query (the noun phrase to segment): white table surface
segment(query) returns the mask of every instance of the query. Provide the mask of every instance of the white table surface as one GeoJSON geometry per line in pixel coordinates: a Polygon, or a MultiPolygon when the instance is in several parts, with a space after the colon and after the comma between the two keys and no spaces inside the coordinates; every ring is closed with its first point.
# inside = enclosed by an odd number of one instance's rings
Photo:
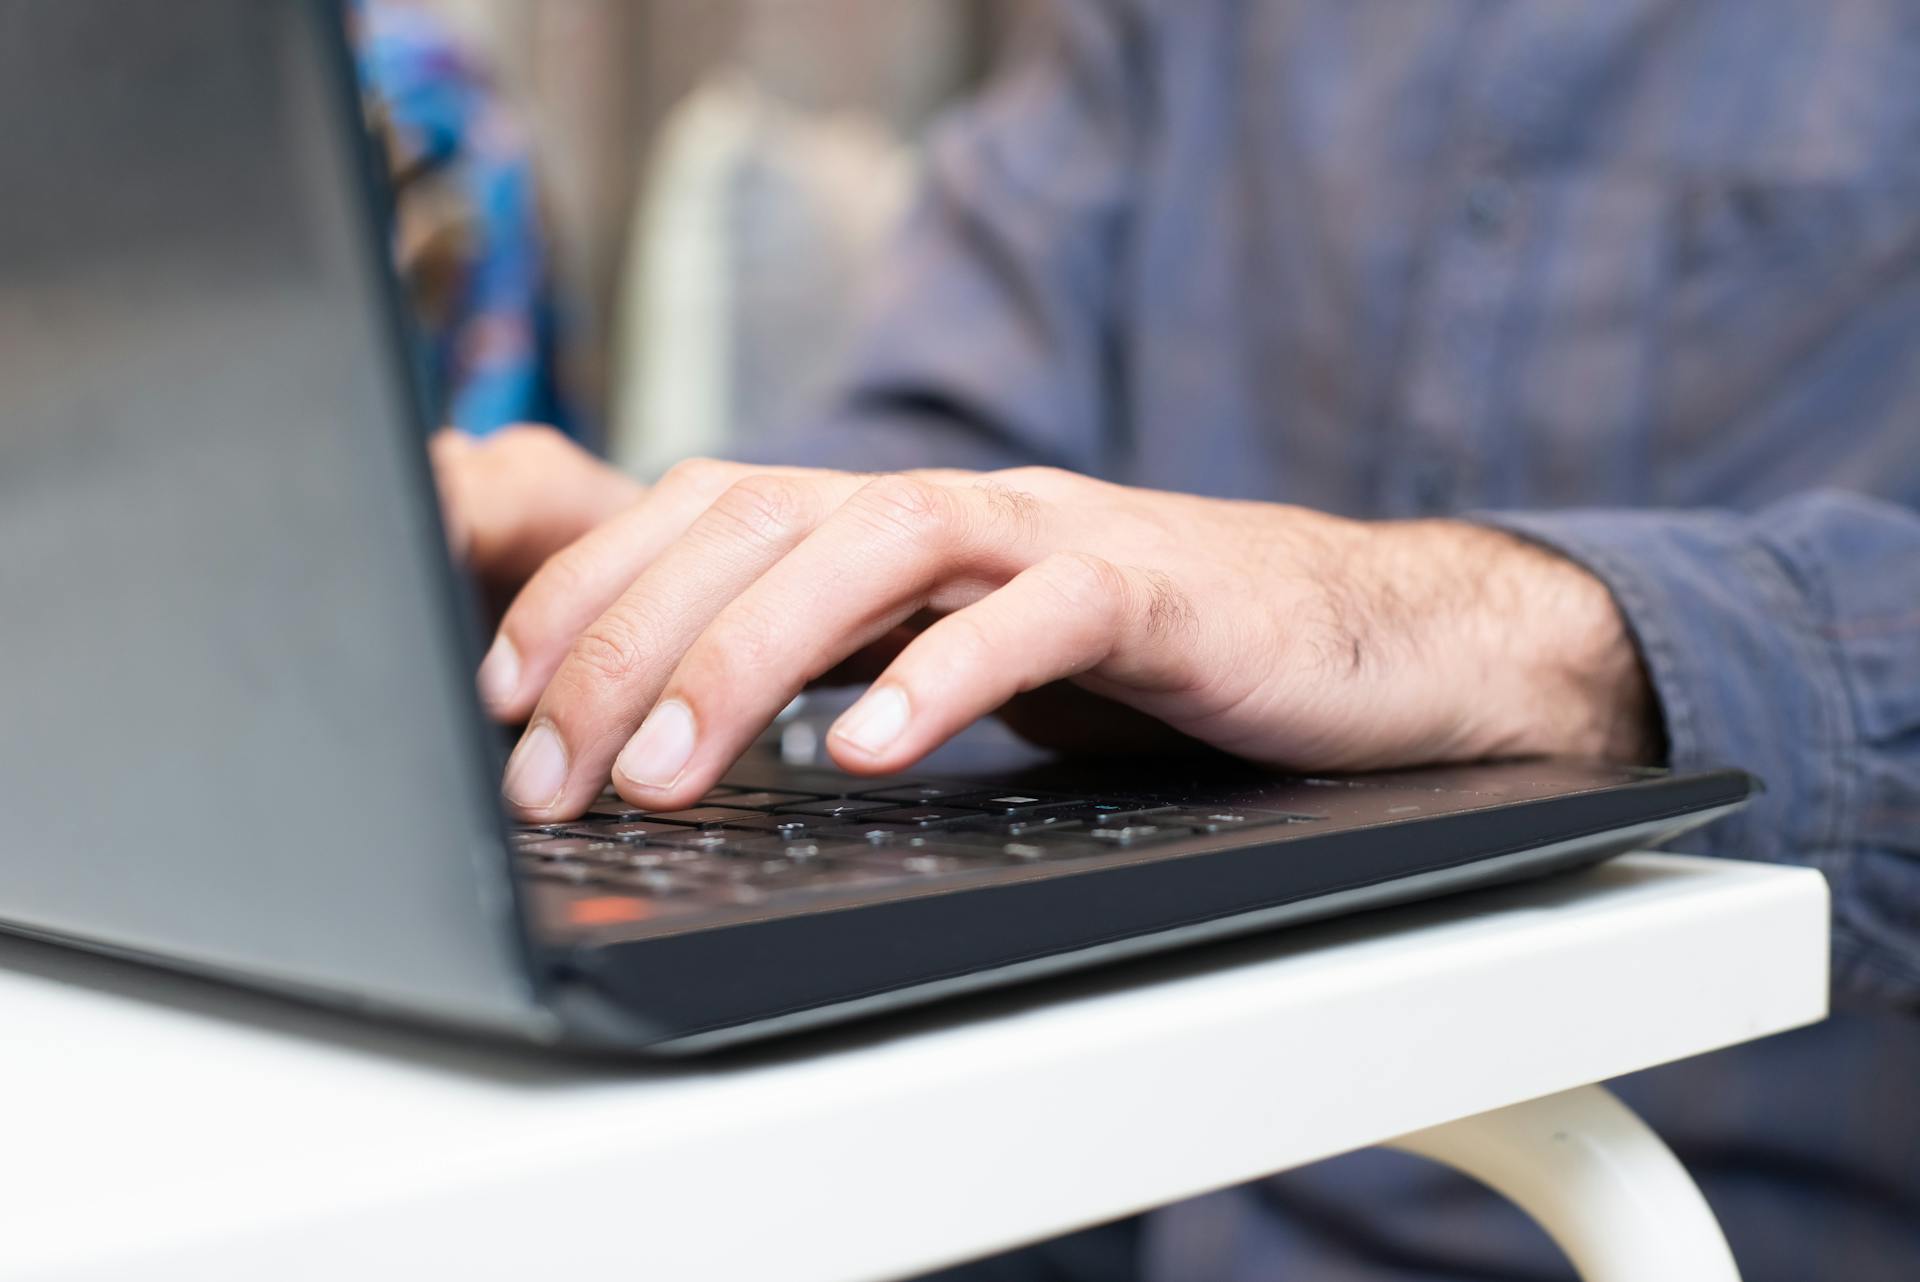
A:
{"type": "Polygon", "coordinates": [[[988,1000],[748,1059],[668,1070],[557,1061],[378,1026],[37,944],[0,940],[0,1278],[149,1280],[606,1278],[838,1282],[898,1278],[1465,1117],[1814,1021],[1826,1011],[1828,906],[1824,881],[1806,870],[1638,855],[1586,873],[1277,935],[988,1000]]]}

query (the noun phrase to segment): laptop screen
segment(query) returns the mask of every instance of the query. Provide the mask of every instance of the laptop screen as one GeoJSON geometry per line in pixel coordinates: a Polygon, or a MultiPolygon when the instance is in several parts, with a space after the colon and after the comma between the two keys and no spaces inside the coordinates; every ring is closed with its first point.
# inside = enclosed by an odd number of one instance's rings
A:
{"type": "Polygon", "coordinates": [[[472,664],[439,526],[338,5],[310,0],[0,0],[0,472],[0,919],[14,926],[400,1004],[517,1021],[529,1003],[490,767],[490,747],[471,694],[472,664]]]}

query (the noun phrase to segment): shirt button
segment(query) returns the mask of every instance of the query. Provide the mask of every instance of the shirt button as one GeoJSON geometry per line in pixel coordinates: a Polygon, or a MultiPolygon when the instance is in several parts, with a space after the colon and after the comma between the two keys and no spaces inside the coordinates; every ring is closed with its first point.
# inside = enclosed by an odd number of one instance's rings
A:
{"type": "Polygon", "coordinates": [[[1479,237],[1490,239],[1503,233],[1511,222],[1514,214],[1515,195],[1511,184],[1499,178],[1487,177],[1475,181],[1468,189],[1463,203],[1467,225],[1479,237]]]}

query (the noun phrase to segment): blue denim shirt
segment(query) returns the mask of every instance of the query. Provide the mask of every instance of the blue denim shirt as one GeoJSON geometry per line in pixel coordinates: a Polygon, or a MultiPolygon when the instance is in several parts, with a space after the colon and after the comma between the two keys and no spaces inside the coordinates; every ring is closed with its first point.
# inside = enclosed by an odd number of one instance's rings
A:
{"type": "MultiPolygon", "coordinates": [[[[991,90],[942,132],[859,360],[835,410],[778,447],[787,456],[859,467],[1045,461],[1152,487],[1296,502],[1367,517],[1476,512],[1564,551],[1609,582],[1636,634],[1662,702],[1674,765],[1743,764],[1772,786],[1760,804],[1695,840],[1713,853],[1818,866],[1833,885],[1838,1018],[1826,1026],[1622,1083],[1702,1179],[1750,1282],[1920,1278],[1920,19],[1920,5],[1889,0],[1611,0],[1553,5],[1447,0],[1060,0],[991,90]]],[[[1538,1232],[1466,1182],[1397,1157],[1366,1154],[1161,1213],[1147,1237],[1157,1276],[1175,1282],[1570,1277],[1538,1232]]]]}

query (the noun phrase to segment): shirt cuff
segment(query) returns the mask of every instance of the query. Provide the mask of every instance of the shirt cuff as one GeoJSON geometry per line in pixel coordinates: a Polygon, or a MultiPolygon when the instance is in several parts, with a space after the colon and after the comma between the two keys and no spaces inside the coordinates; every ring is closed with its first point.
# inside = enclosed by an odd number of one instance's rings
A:
{"type": "Polygon", "coordinates": [[[1843,668],[1821,624],[1818,607],[1798,583],[1791,565],[1742,517],[1719,513],[1578,511],[1482,515],[1472,518],[1558,552],[1591,571],[1609,587],[1646,664],[1664,719],[1671,765],[1680,770],[1735,765],[1760,776],[1769,790],[1744,812],[1704,830],[1689,846],[1738,857],[1813,864],[1835,878],[1849,841],[1850,777],[1858,740],[1843,668]]]}

